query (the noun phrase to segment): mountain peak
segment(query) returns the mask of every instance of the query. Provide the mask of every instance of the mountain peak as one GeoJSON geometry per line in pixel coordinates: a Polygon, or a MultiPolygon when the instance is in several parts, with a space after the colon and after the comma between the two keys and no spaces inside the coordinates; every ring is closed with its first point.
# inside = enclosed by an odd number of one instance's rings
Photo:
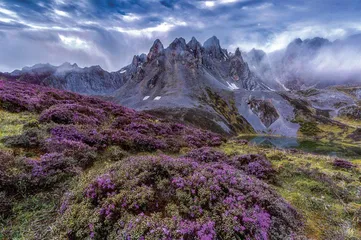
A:
{"type": "Polygon", "coordinates": [[[58,67],[71,67],[72,66],[71,63],[67,62],[65,62],[58,67]]]}
{"type": "Polygon", "coordinates": [[[195,50],[198,48],[201,48],[202,47],[198,40],[194,37],[192,37],[192,38],[188,43],[187,45],[190,49],[195,50]]]}
{"type": "Polygon", "coordinates": [[[184,38],[176,38],[169,46],[170,49],[177,50],[175,49],[185,50],[186,48],[186,43],[184,38]]]}
{"type": "Polygon", "coordinates": [[[147,55],[143,53],[144,54],[138,55],[134,55],[132,62],[132,65],[137,67],[137,65],[138,67],[140,63],[145,63],[147,59],[147,55]]]}
{"type": "Polygon", "coordinates": [[[315,48],[319,48],[323,46],[327,45],[331,43],[328,39],[317,37],[316,37],[312,39],[308,39],[304,40],[304,43],[311,47],[315,48]]]}
{"type": "Polygon", "coordinates": [[[302,39],[301,38],[297,38],[293,40],[290,44],[295,44],[299,45],[303,43],[302,39]]]}
{"type": "Polygon", "coordinates": [[[160,40],[158,39],[156,39],[153,44],[153,45],[150,50],[150,52],[149,52],[147,57],[148,61],[150,61],[157,57],[164,49],[164,47],[160,40]]]}
{"type": "Polygon", "coordinates": [[[23,66],[22,71],[29,71],[38,69],[43,68],[53,68],[54,66],[48,63],[44,64],[42,63],[38,63],[40,64],[36,64],[30,67],[24,67],[23,66]]]}
{"type": "Polygon", "coordinates": [[[72,64],[68,62],[64,62],[64,63],[57,67],[57,70],[72,70],[79,67],[78,66],[76,63],[72,64]]]}
{"type": "Polygon", "coordinates": [[[198,41],[193,35],[190,41],[191,42],[198,42],[198,41]]]}
{"type": "Polygon", "coordinates": [[[235,52],[235,56],[240,57],[241,57],[241,52],[239,48],[237,47],[236,51],[235,52]]]}
{"type": "Polygon", "coordinates": [[[189,50],[192,52],[194,57],[198,59],[201,63],[201,59],[203,50],[202,46],[195,37],[192,37],[192,38],[188,43],[187,45],[189,50]]]}
{"type": "Polygon", "coordinates": [[[226,57],[226,56],[220,45],[220,43],[219,39],[215,36],[214,36],[205,41],[205,42],[203,45],[205,51],[208,55],[220,60],[225,59],[226,57]]]}
{"type": "Polygon", "coordinates": [[[219,47],[220,49],[220,43],[219,39],[215,36],[212,36],[212,37],[205,41],[203,45],[205,49],[206,48],[219,47]]]}

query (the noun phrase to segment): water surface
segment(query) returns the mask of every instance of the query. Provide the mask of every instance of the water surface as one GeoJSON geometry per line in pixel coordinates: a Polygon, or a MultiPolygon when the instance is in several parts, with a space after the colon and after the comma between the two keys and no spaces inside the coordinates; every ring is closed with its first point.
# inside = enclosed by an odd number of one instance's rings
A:
{"type": "Polygon", "coordinates": [[[273,147],[283,149],[296,149],[301,150],[305,152],[332,156],[354,158],[361,158],[361,146],[350,146],[338,143],[330,142],[326,143],[319,141],[285,137],[267,136],[245,136],[241,138],[248,140],[252,144],[253,144],[265,147],[273,147]]]}

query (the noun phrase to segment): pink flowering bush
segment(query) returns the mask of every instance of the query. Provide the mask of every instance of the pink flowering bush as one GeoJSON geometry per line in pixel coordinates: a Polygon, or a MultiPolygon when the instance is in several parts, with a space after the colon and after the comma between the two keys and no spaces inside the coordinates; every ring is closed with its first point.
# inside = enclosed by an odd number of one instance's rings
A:
{"type": "Polygon", "coordinates": [[[172,158],[164,155],[159,157],[132,157],[116,164],[91,182],[80,187],[76,190],[68,208],[60,219],[58,233],[63,234],[63,238],[78,239],[90,238],[99,239],[111,238],[130,239],[280,239],[286,239],[297,235],[297,231],[301,225],[300,215],[265,183],[226,163],[212,162],[206,163],[197,161],[191,158],[172,158]]]}
{"type": "Polygon", "coordinates": [[[88,107],[83,105],[75,104],[58,104],[60,105],[55,105],[44,111],[42,113],[40,116],[40,122],[50,122],[50,121],[61,124],[84,124],[95,125],[99,124],[106,119],[105,113],[106,114],[103,110],[92,107],[88,107]]]}
{"type": "Polygon", "coordinates": [[[211,148],[207,147],[202,147],[204,148],[195,149],[189,152],[184,156],[187,157],[188,157],[200,162],[225,162],[227,159],[227,157],[223,152],[217,151],[211,148]]]}
{"type": "Polygon", "coordinates": [[[335,159],[332,164],[333,164],[334,167],[344,169],[351,169],[356,167],[355,165],[348,161],[343,159],[335,159]]]}
{"type": "Polygon", "coordinates": [[[251,154],[247,155],[240,155],[236,156],[231,159],[230,164],[241,170],[243,170],[247,173],[256,177],[260,179],[269,179],[274,175],[274,171],[271,163],[265,156],[256,154],[251,154]]]}
{"type": "MultiPolygon", "coordinates": [[[[97,160],[107,160],[101,155],[109,149],[120,147],[121,149],[130,153],[149,152],[160,150],[164,152],[177,153],[184,147],[193,148],[208,146],[218,146],[225,140],[219,135],[205,131],[192,128],[181,124],[173,123],[108,102],[96,98],[73,93],[18,81],[6,81],[0,80],[0,110],[15,112],[22,112],[27,111],[39,116],[37,121],[25,123],[23,133],[16,136],[6,137],[0,140],[8,147],[18,149],[17,152],[23,155],[11,160],[12,164],[4,164],[0,174],[3,184],[13,195],[20,189],[31,192],[41,189],[64,179],[64,176],[71,176],[89,167],[97,160]]],[[[113,156],[110,159],[122,159],[113,156]]]]}

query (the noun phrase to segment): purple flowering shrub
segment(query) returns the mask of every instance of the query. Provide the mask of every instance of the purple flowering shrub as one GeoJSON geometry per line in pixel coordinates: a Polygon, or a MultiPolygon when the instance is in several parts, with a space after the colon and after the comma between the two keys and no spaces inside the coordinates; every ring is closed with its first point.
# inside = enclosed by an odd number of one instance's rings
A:
{"type": "Polygon", "coordinates": [[[72,158],[68,157],[61,153],[51,153],[40,156],[42,157],[38,160],[30,159],[24,159],[26,165],[29,170],[29,174],[22,175],[22,181],[26,180],[30,186],[32,186],[44,189],[45,188],[52,188],[56,183],[60,182],[70,176],[77,174],[80,170],[77,166],[76,162],[72,158]]]}
{"type": "Polygon", "coordinates": [[[73,158],[75,160],[78,167],[85,168],[89,166],[95,161],[96,157],[96,149],[91,147],[83,142],[64,139],[48,138],[44,146],[44,150],[48,153],[60,153],[64,154],[64,156],[73,158]]]}
{"type": "Polygon", "coordinates": [[[224,162],[227,160],[227,156],[223,152],[217,151],[211,148],[207,147],[202,147],[204,148],[195,149],[189,152],[185,155],[185,157],[194,159],[195,160],[199,162],[224,162]]]}
{"type": "Polygon", "coordinates": [[[252,175],[260,179],[270,179],[274,174],[274,170],[271,163],[265,156],[256,154],[250,154],[248,155],[240,155],[233,157],[229,163],[239,169],[244,171],[248,174],[252,175]]]}
{"type": "Polygon", "coordinates": [[[4,151],[0,150],[0,192],[5,191],[12,191],[13,189],[14,177],[11,171],[11,170],[15,165],[15,161],[14,156],[13,156],[8,153],[4,151]]]}
{"type": "Polygon", "coordinates": [[[0,219],[5,219],[10,216],[11,216],[12,212],[13,202],[13,200],[7,196],[5,192],[1,192],[0,190],[0,219]]]}
{"type": "Polygon", "coordinates": [[[67,140],[81,142],[88,145],[92,147],[101,148],[105,147],[108,141],[106,136],[95,129],[93,128],[88,128],[86,127],[82,128],[72,125],[62,125],[54,127],[50,130],[51,136],[53,139],[62,140],[66,139],[67,140]]]}
{"type": "Polygon", "coordinates": [[[40,113],[39,121],[41,125],[53,124],[57,124],[61,125],[51,131],[51,135],[58,135],[56,140],[67,140],[81,142],[97,149],[116,145],[124,147],[133,152],[163,150],[161,151],[178,152],[183,147],[187,147],[196,148],[206,146],[219,146],[225,140],[216,134],[186,126],[181,124],[176,124],[156,118],[144,113],[138,113],[133,110],[109,102],[103,101],[97,98],[84,96],[73,93],[15,81],[0,81],[0,107],[13,112],[28,111],[40,113]],[[64,125],[69,125],[72,127],[66,129],[64,125]]]}
{"type": "Polygon", "coordinates": [[[102,110],[97,108],[76,104],[59,104],[53,106],[46,110],[42,112],[39,118],[40,122],[54,122],[60,124],[81,124],[98,125],[106,120],[106,113],[102,110]]]}
{"type": "Polygon", "coordinates": [[[221,162],[226,163],[238,169],[246,172],[247,174],[252,175],[262,180],[271,179],[274,174],[274,170],[271,163],[265,156],[261,155],[252,154],[246,155],[238,155],[232,158],[230,158],[222,152],[216,150],[209,147],[203,147],[196,149],[192,150],[185,155],[186,158],[191,158],[197,161],[202,163],[213,162],[221,162]]]}
{"type": "Polygon", "coordinates": [[[6,137],[1,140],[7,147],[12,147],[31,148],[36,148],[40,147],[43,143],[44,139],[44,135],[42,131],[36,128],[31,128],[26,130],[20,135],[16,136],[12,136],[6,137]]]}
{"type": "Polygon", "coordinates": [[[335,159],[332,164],[333,164],[334,167],[338,168],[347,169],[351,169],[356,167],[355,165],[348,161],[343,159],[335,159]]]}
{"type": "MultiPolygon", "coordinates": [[[[219,146],[224,140],[219,135],[157,118],[144,113],[140,113],[113,103],[104,101],[94,97],[84,96],[69,92],[26,83],[19,81],[6,81],[0,80],[0,110],[15,112],[28,111],[39,115],[39,121],[30,122],[24,125],[22,135],[7,137],[2,140],[7,147],[18,148],[16,152],[21,154],[12,160],[16,166],[5,167],[1,174],[7,178],[2,182],[15,194],[19,184],[33,188],[21,187],[30,191],[52,185],[57,179],[62,180],[64,176],[70,176],[92,165],[95,160],[106,161],[104,153],[115,147],[131,153],[160,151],[172,153],[177,153],[184,147],[194,148],[206,146],[219,146]],[[39,170],[38,177],[32,174],[39,170]],[[18,169],[18,171],[11,171],[11,169],[18,169]]],[[[111,159],[122,159],[113,155],[109,155],[111,159]]],[[[120,156],[126,156],[123,151],[120,156]]]]}
{"type": "Polygon", "coordinates": [[[17,158],[4,152],[0,151],[0,192],[2,191],[6,193],[8,197],[21,193],[25,194],[35,192],[47,188],[53,188],[55,184],[61,182],[67,178],[78,173],[80,170],[76,161],[72,158],[59,153],[44,154],[38,159],[31,159],[20,157],[17,158]]]}
{"type": "Polygon", "coordinates": [[[96,239],[114,238],[129,239],[275,239],[287,239],[297,234],[302,224],[298,213],[265,183],[228,164],[216,162],[205,163],[196,161],[190,158],[173,158],[163,155],[158,157],[131,157],[115,164],[103,174],[97,177],[90,183],[85,183],[74,192],[74,198],[68,202],[69,206],[62,217],[58,219],[59,227],[56,232],[71,239],[82,239],[90,237],[96,239]]]}

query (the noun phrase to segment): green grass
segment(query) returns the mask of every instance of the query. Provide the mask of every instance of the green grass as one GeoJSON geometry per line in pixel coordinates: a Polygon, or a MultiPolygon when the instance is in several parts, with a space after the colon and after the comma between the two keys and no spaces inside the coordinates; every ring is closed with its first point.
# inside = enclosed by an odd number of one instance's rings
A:
{"type": "MultiPolygon", "coordinates": [[[[292,153],[286,150],[279,150],[249,145],[240,145],[230,141],[219,148],[227,154],[265,154],[271,161],[276,172],[276,180],[272,185],[275,190],[302,214],[304,218],[306,235],[310,239],[361,239],[361,159],[352,160],[354,164],[358,165],[357,169],[348,171],[334,168],[332,164],[333,159],[331,157],[308,154],[301,152],[292,153]]],[[[4,224],[0,221],[0,240],[5,239],[3,234],[7,232],[11,239],[45,239],[49,236],[52,226],[58,215],[59,203],[65,190],[71,186],[79,186],[87,183],[87,179],[79,182],[80,178],[76,177],[67,184],[52,192],[44,192],[22,198],[14,203],[12,218],[4,224]]],[[[22,134],[24,124],[36,120],[38,116],[27,113],[17,114],[0,111],[0,139],[7,136],[22,134]]],[[[87,170],[84,174],[92,176],[113,164],[104,153],[93,167],[87,170]]],[[[349,133],[340,128],[330,128],[326,126],[318,125],[322,132],[331,131],[341,138],[349,133]]],[[[188,149],[183,149],[181,153],[185,153],[188,149]]]]}
{"type": "MultiPolygon", "coordinates": [[[[0,139],[5,138],[3,137],[18,135],[22,133],[24,124],[28,123],[29,122],[37,120],[37,115],[30,113],[22,113],[20,114],[7,112],[0,109],[0,139]]],[[[0,149],[4,147],[0,141],[0,147],[0,149]]]]}
{"type": "Polygon", "coordinates": [[[1,233],[11,233],[6,235],[8,236],[10,235],[13,240],[17,239],[21,240],[30,239],[46,239],[51,230],[51,225],[54,221],[58,213],[59,202],[62,196],[58,194],[53,192],[51,193],[41,193],[31,196],[29,196],[20,201],[15,204],[12,210],[13,214],[11,220],[2,226],[0,221],[0,228],[2,229],[0,233],[0,239],[3,239],[1,233]]]}
{"type": "Polygon", "coordinates": [[[352,161],[359,166],[357,169],[348,171],[337,169],[332,166],[332,158],[325,156],[321,156],[303,153],[291,153],[285,150],[279,150],[263,148],[255,146],[240,146],[231,142],[220,147],[227,153],[232,154],[260,153],[266,155],[271,161],[277,173],[276,178],[276,182],[272,185],[283,197],[303,215],[305,223],[305,228],[307,236],[311,239],[360,239],[361,233],[361,223],[360,219],[361,207],[361,198],[360,194],[361,188],[360,176],[361,160],[352,161]]]}

